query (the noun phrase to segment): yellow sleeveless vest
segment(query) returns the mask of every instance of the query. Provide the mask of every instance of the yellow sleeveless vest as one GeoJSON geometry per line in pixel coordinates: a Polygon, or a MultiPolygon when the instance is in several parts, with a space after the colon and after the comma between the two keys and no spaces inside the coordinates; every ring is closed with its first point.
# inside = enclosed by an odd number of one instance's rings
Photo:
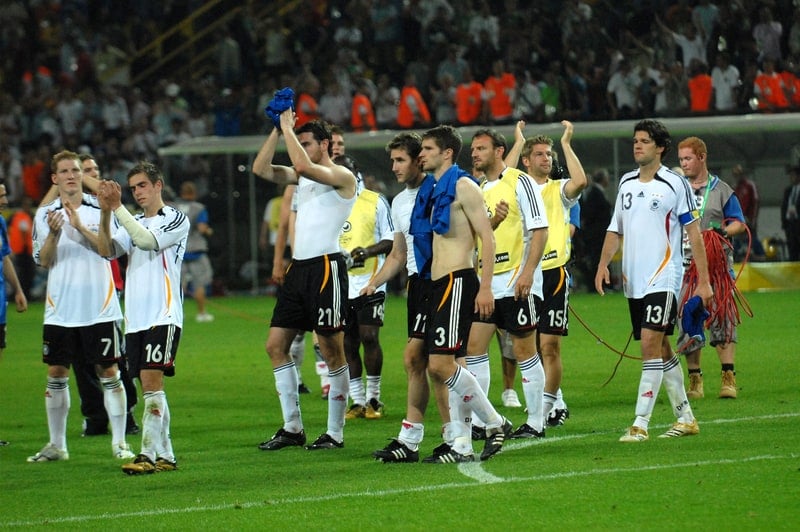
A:
{"type": "MultiPolygon", "coordinates": [[[[380,198],[379,194],[364,188],[359,194],[353,206],[351,213],[345,223],[339,237],[340,248],[349,252],[358,247],[366,247],[376,244],[375,237],[375,230],[378,205],[380,198]]],[[[365,262],[364,266],[357,267],[350,269],[349,273],[357,275],[367,273],[376,274],[378,262],[377,257],[369,257],[365,262]]]]}
{"type": "MultiPolygon", "coordinates": [[[[494,231],[495,241],[495,259],[493,274],[506,272],[518,268],[522,263],[523,245],[523,236],[522,217],[516,197],[516,188],[518,180],[522,172],[513,168],[506,168],[499,178],[499,183],[487,190],[484,182],[482,185],[484,200],[487,206],[490,217],[495,215],[496,204],[503,200],[509,205],[509,214],[494,231]]],[[[482,244],[478,239],[478,250],[480,255],[482,244]]]]}
{"type": "Polygon", "coordinates": [[[571,239],[569,233],[569,219],[562,202],[560,181],[548,180],[541,190],[548,222],[548,236],[541,262],[542,269],[546,270],[565,265],[570,257],[571,239]]]}

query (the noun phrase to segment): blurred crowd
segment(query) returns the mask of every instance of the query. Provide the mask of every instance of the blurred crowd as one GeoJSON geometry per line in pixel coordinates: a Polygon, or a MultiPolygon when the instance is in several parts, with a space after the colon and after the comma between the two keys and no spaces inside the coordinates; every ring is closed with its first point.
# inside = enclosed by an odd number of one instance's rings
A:
{"type": "MultiPolygon", "coordinates": [[[[107,177],[123,181],[128,168],[139,159],[157,160],[157,148],[197,136],[259,134],[268,128],[262,109],[277,88],[291,85],[298,93],[297,110],[301,120],[319,116],[352,131],[424,127],[430,124],[503,124],[522,118],[532,122],[607,120],[660,116],[790,111],[800,109],[800,9],[790,0],[757,1],[661,0],[623,2],[560,0],[538,2],[471,0],[303,0],[298,3],[246,2],[231,22],[218,29],[208,71],[200,79],[159,77],[133,87],[131,81],[144,66],[128,60],[160,34],[203,5],[201,0],[37,0],[10,0],[0,11],[0,177],[6,183],[12,206],[18,206],[25,195],[37,203],[49,184],[49,156],[63,147],[94,154],[107,177]],[[279,15],[277,7],[293,10],[279,15]]],[[[203,157],[187,157],[166,170],[179,180],[191,177],[202,188],[210,169],[203,157]]]]}

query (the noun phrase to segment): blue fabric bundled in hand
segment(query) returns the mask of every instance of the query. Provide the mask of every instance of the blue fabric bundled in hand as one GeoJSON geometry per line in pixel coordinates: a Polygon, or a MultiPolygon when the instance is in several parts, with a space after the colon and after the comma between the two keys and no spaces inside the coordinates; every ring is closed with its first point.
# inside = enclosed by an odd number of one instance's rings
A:
{"type": "Polygon", "coordinates": [[[683,310],[681,327],[684,333],[693,341],[698,345],[703,345],[705,341],[704,326],[704,322],[711,315],[704,307],[702,300],[699,296],[694,296],[685,303],[683,310]]]}
{"type": "Polygon", "coordinates": [[[289,109],[294,109],[294,92],[292,88],[288,87],[284,87],[276,92],[265,109],[265,115],[270,118],[276,128],[280,128],[280,114],[289,109]]]}

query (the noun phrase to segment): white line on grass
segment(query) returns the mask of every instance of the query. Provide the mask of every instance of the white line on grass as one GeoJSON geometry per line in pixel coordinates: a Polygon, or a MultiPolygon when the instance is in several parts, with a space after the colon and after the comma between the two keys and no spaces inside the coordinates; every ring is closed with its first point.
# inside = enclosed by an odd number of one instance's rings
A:
{"type": "MultiPolygon", "coordinates": [[[[244,502],[238,502],[177,508],[163,508],[136,512],[108,513],[47,518],[25,521],[0,522],[0,528],[11,527],[27,527],[45,524],[51,525],[71,523],[82,523],[98,521],[114,521],[128,517],[139,518],[226,510],[268,507],[278,505],[314,503],[351,498],[401,495],[412,493],[440,491],[450,489],[461,489],[467,486],[474,486],[474,482],[466,481],[434,485],[416,486],[386,490],[301,497],[244,502]]],[[[726,459],[664,464],[625,468],[594,469],[585,471],[571,471],[522,477],[501,478],[484,471],[480,463],[460,464],[459,471],[473,480],[485,483],[517,483],[612,474],[743,463],[747,462],[797,459],[800,455],[792,453],[787,455],[764,455],[735,459],[726,459]]],[[[543,444],[547,441],[555,441],[582,438],[611,433],[613,431],[606,431],[544,439],[535,439],[512,442],[504,447],[505,451],[510,451],[543,444]]],[[[800,416],[800,413],[779,414],[732,419],[722,419],[703,422],[705,424],[715,424],[764,420],[800,416]]]]}

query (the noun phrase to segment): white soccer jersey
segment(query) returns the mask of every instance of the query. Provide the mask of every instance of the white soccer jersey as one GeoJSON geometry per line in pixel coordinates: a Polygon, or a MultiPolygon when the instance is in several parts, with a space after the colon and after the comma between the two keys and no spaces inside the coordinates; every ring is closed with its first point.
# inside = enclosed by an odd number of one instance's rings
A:
{"type": "MultiPolygon", "coordinates": [[[[375,243],[385,240],[393,241],[394,235],[394,228],[391,211],[388,202],[382,194],[377,203],[376,222],[374,232],[375,243]]],[[[370,280],[374,274],[374,271],[362,274],[348,274],[348,295],[349,299],[354,299],[358,297],[362,288],[368,285],[370,280]]],[[[385,255],[380,255],[376,257],[377,261],[375,272],[379,271],[385,260],[385,255]]],[[[386,291],[386,283],[376,289],[378,291],[386,291]]]]}
{"type": "Polygon", "coordinates": [[[126,333],[136,332],[160,325],[174,325],[182,328],[183,318],[183,301],[181,287],[181,266],[186,247],[190,226],[188,219],[182,212],[170,206],[164,206],[156,216],[146,217],[141,213],[136,215],[135,219],[153,234],[158,244],[158,250],[144,250],[135,246],[129,234],[123,227],[119,227],[113,235],[113,239],[118,252],[128,254],[128,264],[126,272],[125,315],[126,333]]]}
{"type": "MultiPolygon", "coordinates": [[[[109,261],[98,254],[83,235],[66,221],[57,242],[55,258],[48,270],[47,290],[45,301],[44,324],[68,327],[78,327],[119,320],[122,316],[109,261]]],[[[37,210],[34,221],[34,260],[40,265],[40,252],[50,231],[47,221],[47,213],[54,210],[59,211],[68,220],[59,198],[37,210]]],[[[101,212],[96,198],[83,193],[83,200],[77,212],[83,226],[93,232],[98,233],[101,212]]]]}
{"type": "Polygon", "coordinates": [[[413,238],[409,233],[410,229],[411,214],[419,191],[419,187],[411,189],[405,188],[394,197],[391,208],[391,215],[396,233],[402,233],[405,239],[407,252],[406,263],[407,271],[409,276],[419,273],[414,255],[413,238]]]}
{"type": "MultiPolygon", "coordinates": [[[[512,270],[494,275],[492,279],[492,291],[495,299],[514,296],[514,287],[524,264],[527,259],[531,243],[531,231],[548,227],[548,222],[540,189],[532,178],[521,172],[516,184],[516,199],[522,218],[522,237],[524,242],[523,255],[523,262],[519,267],[512,270]]],[[[543,294],[543,275],[542,277],[541,261],[535,268],[531,292],[541,298],[543,294]]],[[[501,181],[498,180],[486,182],[483,186],[483,190],[489,190],[501,181]]]]}
{"type": "Polygon", "coordinates": [[[627,173],[621,178],[614,213],[607,231],[618,233],[623,239],[622,253],[622,266],[624,295],[629,298],[639,299],[650,293],[672,291],[677,297],[680,287],[683,273],[682,260],[682,226],[697,222],[699,218],[688,182],[684,178],[662,165],[652,181],[640,182],[638,170],[627,173]]]}
{"type": "Polygon", "coordinates": [[[303,260],[339,252],[339,233],[349,215],[356,200],[356,196],[346,199],[339,194],[334,187],[322,184],[301,176],[296,190],[297,206],[293,252],[293,259],[303,260]]]}

